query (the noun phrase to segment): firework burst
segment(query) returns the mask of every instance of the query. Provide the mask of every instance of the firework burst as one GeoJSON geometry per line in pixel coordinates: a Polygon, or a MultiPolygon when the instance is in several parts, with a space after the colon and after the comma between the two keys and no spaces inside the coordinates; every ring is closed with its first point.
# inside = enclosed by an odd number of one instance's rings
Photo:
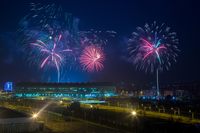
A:
{"type": "Polygon", "coordinates": [[[160,26],[159,27],[155,21],[152,25],[147,24],[143,27],[145,28],[139,27],[137,27],[137,32],[133,32],[132,36],[129,40],[129,46],[128,48],[130,56],[129,60],[135,65],[137,69],[153,72],[156,71],[157,94],[158,98],[160,97],[159,84],[159,80],[158,75],[159,71],[164,70],[164,69],[168,70],[171,65],[172,62],[176,62],[177,54],[179,50],[176,45],[180,42],[179,41],[176,37],[176,33],[175,32],[171,32],[169,27],[166,27],[164,23],[160,26]]]}
{"type": "Polygon", "coordinates": [[[86,31],[80,31],[79,34],[80,48],[83,49],[81,55],[79,59],[80,59],[80,63],[84,70],[89,71],[87,72],[101,71],[104,67],[103,63],[105,59],[105,57],[104,53],[102,49],[102,47],[105,47],[109,40],[110,39],[116,36],[116,32],[114,31],[101,31],[90,29],[92,30],[86,31]]]}
{"type": "Polygon", "coordinates": [[[23,17],[19,23],[19,27],[18,32],[24,36],[26,36],[26,39],[24,40],[30,40],[33,38],[37,38],[38,34],[39,34],[42,32],[48,33],[49,35],[54,36],[58,35],[61,32],[68,32],[70,36],[77,36],[78,30],[79,19],[74,17],[73,16],[71,13],[64,12],[64,11],[61,6],[54,4],[46,4],[46,5],[38,3],[39,4],[31,3],[30,6],[30,12],[24,17],[23,17]]]}
{"type": "Polygon", "coordinates": [[[46,75],[51,74],[51,78],[53,78],[53,72],[51,73],[49,68],[54,68],[57,72],[58,78],[58,82],[62,76],[64,76],[66,71],[72,69],[77,63],[76,59],[78,54],[80,54],[79,42],[78,33],[78,29],[79,19],[72,16],[72,14],[64,11],[60,5],[54,4],[40,4],[30,3],[30,10],[28,14],[24,17],[23,17],[19,23],[18,36],[20,43],[19,43],[21,48],[25,54],[25,60],[29,62],[30,64],[39,65],[43,71],[48,70],[48,73],[43,74],[46,75]],[[69,51],[73,50],[73,52],[69,51]]]}
{"type": "Polygon", "coordinates": [[[40,63],[40,68],[48,67],[51,66],[55,66],[55,67],[57,71],[58,79],[58,83],[60,79],[60,69],[61,65],[65,62],[66,52],[70,52],[73,50],[69,49],[64,49],[60,46],[59,48],[60,41],[62,37],[61,33],[59,36],[54,38],[53,41],[48,41],[47,43],[42,41],[43,40],[38,40],[35,42],[29,44],[32,46],[32,50],[37,52],[34,54],[38,55],[35,57],[38,58],[40,63]]]}
{"type": "Polygon", "coordinates": [[[84,70],[89,71],[87,72],[100,71],[104,68],[103,63],[105,59],[105,56],[102,49],[99,47],[92,45],[90,46],[85,47],[80,57],[80,62],[84,70]]]}
{"type": "Polygon", "coordinates": [[[135,65],[137,69],[153,72],[157,69],[162,70],[166,69],[167,71],[171,65],[172,62],[176,62],[177,54],[178,50],[177,45],[179,41],[176,37],[176,33],[175,32],[171,32],[169,27],[166,27],[164,23],[160,26],[159,27],[155,21],[152,25],[147,24],[143,27],[145,28],[139,27],[137,27],[137,32],[132,32],[132,36],[129,40],[129,46],[128,48],[130,56],[129,60],[135,65]]]}

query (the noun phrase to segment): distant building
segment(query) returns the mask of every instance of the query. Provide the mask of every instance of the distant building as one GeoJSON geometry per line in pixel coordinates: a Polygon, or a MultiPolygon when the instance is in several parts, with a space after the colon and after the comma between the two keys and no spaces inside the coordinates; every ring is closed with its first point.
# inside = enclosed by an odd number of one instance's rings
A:
{"type": "MultiPolygon", "coordinates": [[[[176,83],[165,85],[160,86],[160,95],[163,99],[167,97],[167,98],[171,98],[173,100],[187,100],[196,99],[200,99],[200,82],[192,82],[188,83],[176,83]]],[[[127,85],[128,84],[125,84],[118,86],[118,94],[122,96],[131,97],[138,97],[144,99],[155,99],[156,95],[156,87],[145,87],[145,85],[142,87],[135,86],[131,86],[131,84],[127,85]]]]}
{"type": "Polygon", "coordinates": [[[47,97],[60,98],[64,97],[71,98],[99,98],[115,96],[116,94],[116,89],[115,85],[111,83],[106,83],[101,82],[97,83],[16,83],[13,93],[14,96],[17,97],[31,98],[42,97],[47,97]]]}
{"type": "Polygon", "coordinates": [[[171,90],[163,90],[163,95],[164,97],[169,96],[173,96],[174,94],[175,93],[171,90]]]}
{"type": "Polygon", "coordinates": [[[178,98],[179,100],[190,99],[195,99],[200,97],[200,83],[196,82],[190,83],[176,83],[165,86],[164,85],[161,89],[161,93],[162,92],[164,96],[175,96],[177,100],[178,98]]]}
{"type": "Polygon", "coordinates": [[[147,89],[139,91],[139,94],[137,95],[142,96],[155,96],[156,94],[156,89],[152,88],[153,89],[147,89]]]}

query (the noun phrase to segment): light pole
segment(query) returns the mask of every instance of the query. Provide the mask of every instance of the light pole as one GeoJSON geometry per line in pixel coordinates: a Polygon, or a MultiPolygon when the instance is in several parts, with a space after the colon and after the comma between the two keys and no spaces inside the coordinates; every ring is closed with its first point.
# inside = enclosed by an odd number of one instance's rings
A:
{"type": "Polygon", "coordinates": [[[38,117],[38,113],[33,113],[32,116],[33,121],[36,122],[36,121],[38,117]]]}
{"type": "Polygon", "coordinates": [[[137,133],[137,121],[136,116],[137,118],[137,113],[134,109],[131,113],[131,114],[133,118],[132,119],[135,125],[134,124],[135,132],[136,133],[137,133]]]}
{"type": "Polygon", "coordinates": [[[190,109],[189,112],[191,115],[191,119],[194,119],[194,111],[193,113],[190,109]]]}
{"type": "Polygon", "coordinates": [[[32,116],[32,118],[36,119],[38,116],[37,112],[36,114],[35,112],[32,116]]]}

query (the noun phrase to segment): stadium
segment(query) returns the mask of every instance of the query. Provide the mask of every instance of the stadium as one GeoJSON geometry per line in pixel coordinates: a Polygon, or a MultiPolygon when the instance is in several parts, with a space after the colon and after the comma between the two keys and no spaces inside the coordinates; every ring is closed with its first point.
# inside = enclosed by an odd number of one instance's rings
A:
{"type": "Polygon", "coordinates": [[[33,83],[29,82],[25,83],[20,82],[22,83],[17,83],[14,85],[13,94],[14,97],[29,98],[40,98],[38,97],[47,98],[70,98],[75,99],[102,98],[114,96],[116,96],[116,86],[112,83],[103,82],[93,83],[33,83]]]}

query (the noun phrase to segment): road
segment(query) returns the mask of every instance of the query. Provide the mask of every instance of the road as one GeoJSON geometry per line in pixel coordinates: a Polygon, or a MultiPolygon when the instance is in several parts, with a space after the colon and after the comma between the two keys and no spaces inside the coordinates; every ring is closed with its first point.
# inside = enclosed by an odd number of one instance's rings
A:
{"type": "MultiPolygon", "coordinates": [[[[45,128],[43,132],[45,133],[49,132],[47,133],[81,133],[100,133],[104,132],[109,133],[121,133],[122,131],[117,130],[119,129],[112,128],[102,125],[84,120],[75,118],[73,117],[68,118],[67,120],[63,117],[60,114],[44,110],[44,111],[41,112],[36,120],[44,122],[45,128]]],[[[28,113],[30,116],[30,118],[32,113],[33,115],[33,112],[38,112],[38,109],[34,109],[30,107],[21,106],[15,105],[7,104],[3,106],[5,106],[8,108],[22,112],[28,113]]]]}
{"type": "MultiPolygon", "coordinates": [[[[138,110],[134,110],[136,111],[138,116],[143,116],[156,118],[170,120],[177,121],[182,123],[189,124],[200,123],[200,119],[192,119],[188,117],[176,115],[172,114],[162,113],[150,111],[138,110]]],[[[116,112],[130,112],[130,114],[133,110],[132,108],[118,107],[114,106],[100,105],[91,105],[93,106],[86,104],[82,104],[81,107],[86,108],[97,108],[106,110],[110,110],[116,112]]]]}

